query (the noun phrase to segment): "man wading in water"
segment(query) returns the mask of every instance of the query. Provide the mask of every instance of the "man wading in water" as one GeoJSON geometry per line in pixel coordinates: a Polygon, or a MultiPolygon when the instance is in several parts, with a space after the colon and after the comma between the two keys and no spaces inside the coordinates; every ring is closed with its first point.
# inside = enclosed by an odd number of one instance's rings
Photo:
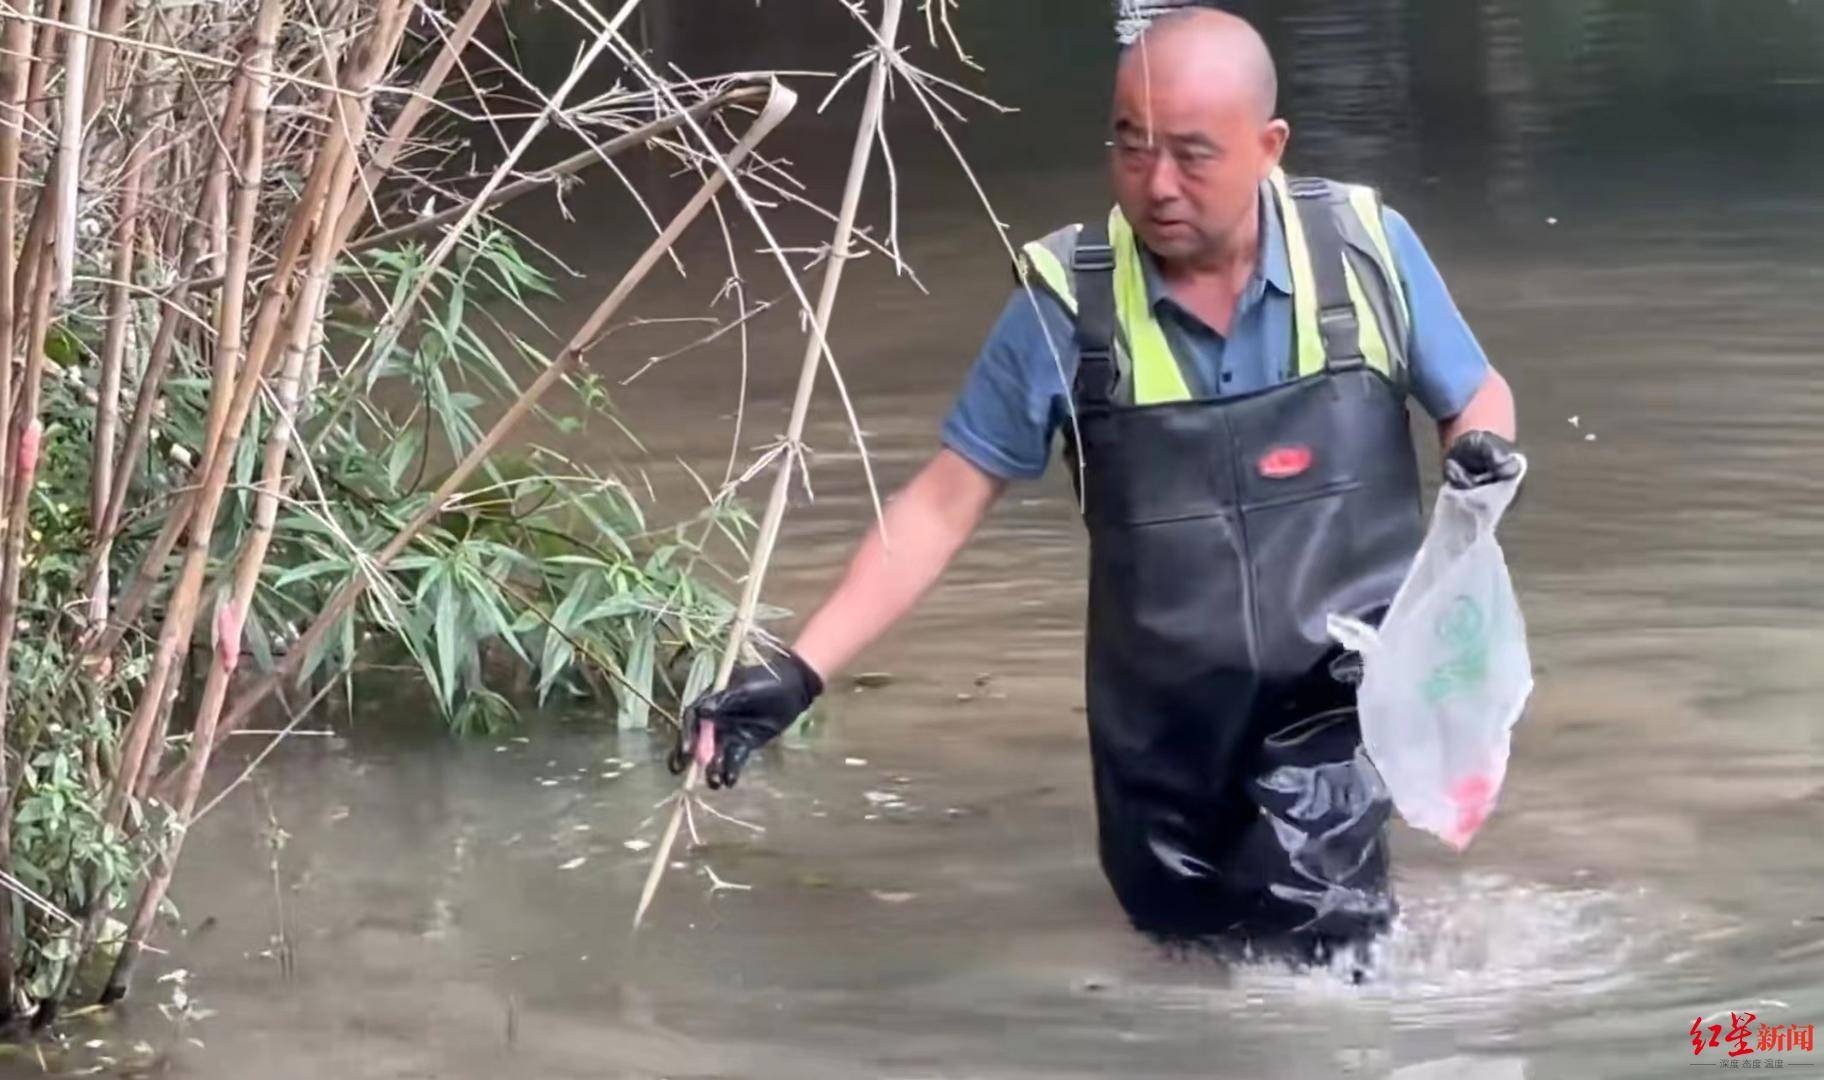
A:
{"type": "Polygon", "coordinates": [[[1123,54],[1115,84],[1111,172],[1119,208],[1025,246],[1022,267],[1038,301],[1017,288],[967,378],[936,455],[884,512],[891,553],[877,530],[866,539],[834,594],[811,618],[791,651],[735,672],[728,688],[690,707],[672,767],[682,769],[704,723],[715,729],[708,784],[730,786],[750,754],[805,712],[828,678],[914,606],[1011,482],[1039,477],[1061,432],[1090,537],[1087,697],[1101,864],[1135,926],[1160,937],[1242,942],[1312,960],[1385,929],[1395,908],[1388,881],[1386,791],[1362,754],[1353,701],[1360,664],[1326,637],[1327,613],[1379,621],[1422,540],[1421,483],[1407,423],[1408,395],[1438,421],[1448,483],[1468,487],[1515,474],[1513,396],[1487,360],[1410,225],[1366,188],[1284,175],[1278,167],[1290,128],[1275,116],[1277,77],[1265,43],[1244,20],[1208,9],[1163,17],[1123,54]]]}

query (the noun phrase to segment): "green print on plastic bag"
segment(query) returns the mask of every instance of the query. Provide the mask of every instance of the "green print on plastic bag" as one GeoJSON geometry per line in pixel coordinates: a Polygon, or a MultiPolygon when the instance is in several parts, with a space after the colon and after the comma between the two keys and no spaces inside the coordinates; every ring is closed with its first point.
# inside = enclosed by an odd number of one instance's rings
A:
{"type": "Polygon", "coordinates": [[[1434,622],[1434,632],[1451,649],[1448,658],[1434,667],[1421,688],[1427,704],[1434,705],[1480,686],[1488,676],[1488,622],[1480,604],[1468,595],[1458,595],[1434,622]]]}

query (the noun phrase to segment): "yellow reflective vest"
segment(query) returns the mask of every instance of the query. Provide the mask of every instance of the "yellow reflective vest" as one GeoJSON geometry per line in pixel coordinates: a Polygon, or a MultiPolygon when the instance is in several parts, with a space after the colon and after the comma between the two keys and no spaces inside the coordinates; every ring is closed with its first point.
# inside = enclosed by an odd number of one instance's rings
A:
{"type": "MultiPolygon", "coordinates": [[[[1327,367],[1314,276],[1314,259],[1340,259],[1357,329],[1360,354],[1367,367],[1404,386],[1410,334],[1410,310],[1385,231],[1379,194],[1372,188],[1313,178],[1289,179],[1277,168],[1267,183],[1280,210],[1293,282],[1294,346],[1287,376],[1300,379],[1321,373],[1327,367]],[[1308,241],[1301,214],[1335,214],[1340,250],[1316,251],[1308,241]]],[[[1169,345],[1148,300],[1138,241],[1118,207],[1109,212],[1108,235],[1113,252],[1117,326],[1116,355],[1119,393],[1127,403],[1142,405],[1191,400],[1191,381],[1169,345]]],[[[1073,224],[1023,247],[1018,267],[1022,280],[1053,295],[1074,317],[1077,307],[1071,267],[1081,227],[1073,224]]]]}

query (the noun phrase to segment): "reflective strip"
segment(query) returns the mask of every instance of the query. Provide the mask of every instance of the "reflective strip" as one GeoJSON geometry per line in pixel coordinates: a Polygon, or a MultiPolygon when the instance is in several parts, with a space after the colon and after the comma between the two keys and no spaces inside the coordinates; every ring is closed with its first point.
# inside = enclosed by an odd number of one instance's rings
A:
{"type": "Polygon", "coordinates": [[[1398,304],[1402,316],[1410,323],[1410,312],[1398,266],[1393,257],[1383,221],[1380,202],[1372,188],[1354,185],[1347,185],[1350,203],[1373,243],[1390,280],[1394,298],[1398,304]]]}
{"type": "Polygon", "coordinates": [[[1146,405],[1190,400],[1192,395],[1161,327],[1151,311],[1136,240],[1130,226],[1117,208],[1110,212],[1108,232],[1115,257],[1114,284],[1117,320],[1123,330],[1130,353],[1134,405],[1146,405]]]}
{"type": "Polygon", "coordinates": [[[1367,300],[1353,266],[1345,256],[1343,261],[1346,286],[1358,320],[1358,344],[1367,366],[1392,379],[1392,375],[1386,339],[1383,336],[1374,308],[1367,300]]]}
{"type": "Polygon", "coordinates": [[[1284,172],[1276,167],[1270,178],[1279,206],[1293,279],[1294,330],[1297,377],[1306,377],[1324,371],[1326,364],[1324,347],[1318,324],[1316,290],[1309,249],[1301,220],[1288,192],[1284,172]]]}
{"type": "Polygon", "coordinates": [[[1026,267],[1074,316],[1077,307],[1070,274],[1056,254],[1040,242],[1032,242],[1023,246],[1026,267]]]}

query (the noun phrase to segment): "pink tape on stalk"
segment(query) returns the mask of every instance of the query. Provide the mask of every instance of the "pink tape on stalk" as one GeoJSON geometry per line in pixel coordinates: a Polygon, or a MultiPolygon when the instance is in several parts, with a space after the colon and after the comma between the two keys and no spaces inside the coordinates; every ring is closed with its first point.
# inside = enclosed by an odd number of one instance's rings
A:
{"type": "Polygon", "coordinates": [[[32,484],[39,457],[42,434],[42,422],[35,417],[22,433],[19,441],[17,462],[18,474],[23,485],[28,488],[32,484]]]}
{"type": "Polygon", "coordinates": [[[703,722],[699,728],[699,735],[695,750],[696,762],[706,769],[714,756],[715,750],[715,730],[713,726],[703,722]]]}
{"type": "Polygon", "coordinates": [[[1492,811],[1498,789],[1495,779],[1486,775],[1478,774],[1463,778],[1451,787],[1449,794],[1456,808],[1457,816],[1454,826],[1443,838],[1459,850],[1466,847],[1492,811]]]}
{"type": "Polygon", "coordinates": [[[221,605],[217,613],[214,629],[215,639],[213,643],[216,656],[224,671],[231,674],[238,665],[243,624],[243,616],[237,603],[230,601],[221,605]]]}

